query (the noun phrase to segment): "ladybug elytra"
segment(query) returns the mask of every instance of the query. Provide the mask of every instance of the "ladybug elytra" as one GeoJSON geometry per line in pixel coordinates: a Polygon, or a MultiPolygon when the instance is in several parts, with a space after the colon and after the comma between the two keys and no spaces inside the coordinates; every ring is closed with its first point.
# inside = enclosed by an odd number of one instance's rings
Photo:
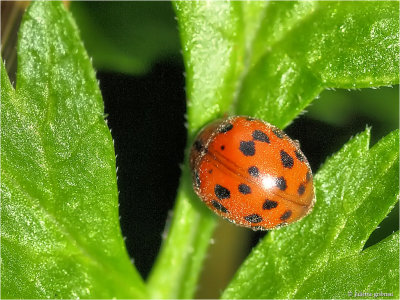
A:
{"type": "Polygon", "coordinates": [[[254,230],[270,230],[299,220],[310,212],[315,202],[315,197],[312,173],[309,163],[296,142],[292,141],[285,133],[273,125],[257,119],[243,116],[234,116],[215,121],[203,128],[194,141],[190,154],[190,166],[192,173],[194,190],[204,203],[213,211],[224,218],[238,225],[250,228],[254,230]]]}

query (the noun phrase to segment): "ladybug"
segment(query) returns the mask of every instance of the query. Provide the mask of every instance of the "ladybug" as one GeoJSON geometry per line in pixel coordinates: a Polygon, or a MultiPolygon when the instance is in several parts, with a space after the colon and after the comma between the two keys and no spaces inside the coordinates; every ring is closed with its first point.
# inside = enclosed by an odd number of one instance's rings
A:
{"type": "Polygon", "coordinates": [[[312,172],[309,163],[299,147],[298,142],[293,141],[282,131],[276,127],[264,121],[244,116],[233,116],[215,121],[203,128],[197,136],[190,151],[190,166],[192,174],[194,191],[209,208],[222,217],[238,225],[250,228],[254,230],[268,230],[280,227],[299,220],[310,212],[315,202],[315,197],[312,172]]]}

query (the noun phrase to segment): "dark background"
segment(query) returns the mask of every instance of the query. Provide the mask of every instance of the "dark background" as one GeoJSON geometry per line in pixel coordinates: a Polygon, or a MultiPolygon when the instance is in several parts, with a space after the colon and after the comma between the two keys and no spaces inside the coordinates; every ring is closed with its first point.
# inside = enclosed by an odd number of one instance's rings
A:
{"type": "Polygon", "coordinates": [[[115,150],[117,157],[120,211],[122,230],[129,253],[135,259],[135,263],[142,275],[147,275],[151,267],[160,245],[162,232],[167,218],[168,210],[172,209],[177,189],[180,172],[179,164],[183,162],[183,153],[186,141],[186,130],[184,126],[185,103],[184,82],[182,67],[179,63],[166,61],[155,65],[148,75],[135,77],[119,74],[99,72],[98,77],[105,104],[105,110],[115,144],[115,150]]]}

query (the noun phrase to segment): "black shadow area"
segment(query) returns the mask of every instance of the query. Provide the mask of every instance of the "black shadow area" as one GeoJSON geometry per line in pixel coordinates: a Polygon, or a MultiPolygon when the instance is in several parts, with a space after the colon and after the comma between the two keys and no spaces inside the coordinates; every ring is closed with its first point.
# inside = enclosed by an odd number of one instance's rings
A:
{"type": "Polygon", "coordinates": [[[184,116],[186,109],[184,87],[183,66],[173,62],[163,62],[156,65],[149,74],[139,77],[108,73],[98,73],[98,77],[105,104],[105,111],[114,141],[117,157],[119,198],[120,204],[120,220],[122,231],[129,254],[142,276],[147,277],[161,244],[161,235],[164,229],[168,212],[173,206],[180,174],[179,164],[183,161],[183,154],[186,141],[186,130],[184,126],[184,116]]]}

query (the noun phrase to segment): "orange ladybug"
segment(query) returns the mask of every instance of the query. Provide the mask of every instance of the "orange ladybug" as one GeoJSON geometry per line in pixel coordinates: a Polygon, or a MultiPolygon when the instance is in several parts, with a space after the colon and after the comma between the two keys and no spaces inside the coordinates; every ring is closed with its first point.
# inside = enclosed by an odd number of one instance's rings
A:
{"type": "Polygon", "coordinates": [[[203,128],[194,141],[190,154],[190,167],[192,172],[193,186],[196,193],[209,208],[222,217],[238,225],[250,228],[254,230],[270,230],[299,220],[310,212],[315,202],[315,196],[311,168],[306,158],[300,149],[298,144],[292,140],[282,131],[276,127],[264,121],[244,116],[234,116],[218,120],[203,128]]]}

